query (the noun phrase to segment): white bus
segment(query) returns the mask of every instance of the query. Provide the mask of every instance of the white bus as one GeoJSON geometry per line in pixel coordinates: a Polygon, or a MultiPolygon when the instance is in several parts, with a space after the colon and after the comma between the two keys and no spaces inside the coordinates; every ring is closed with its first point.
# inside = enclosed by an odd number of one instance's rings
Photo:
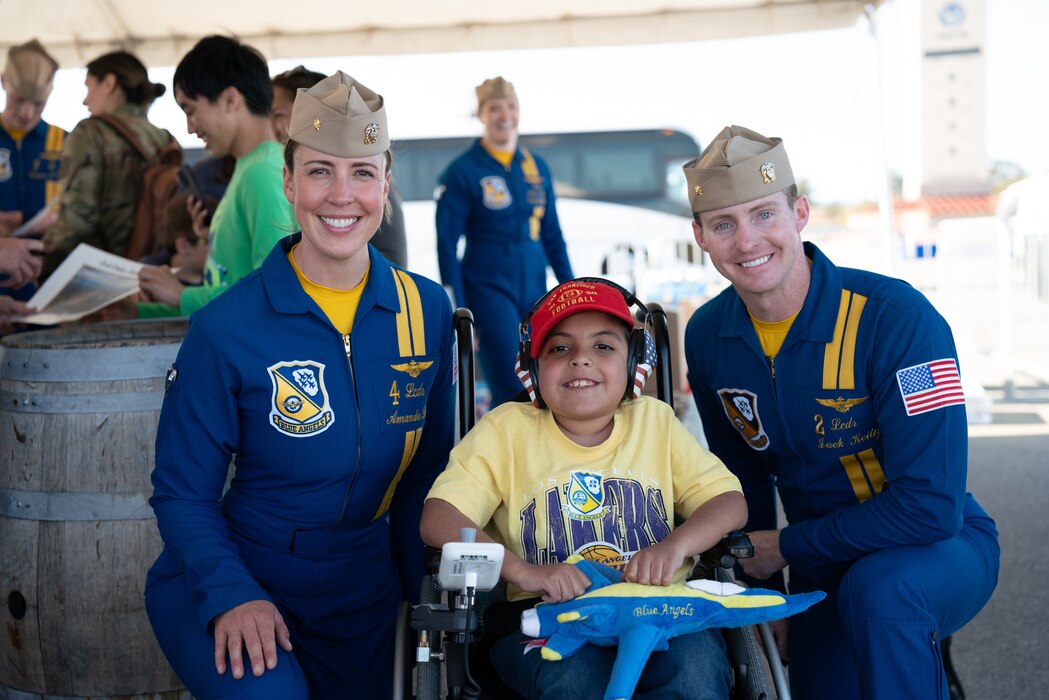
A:
{"type": "MultiPolygon", "coordinates": [[[[678,293],[691,296],[708,283],[710,273],[694,240],[681,165],[699,155],[699,145],[686,133],[670,129],[521,135],[519,143],[548,162],[555,180],[558,213],[575,275],[603,275],[635,290],[642,298],[671,299],[678,293]]],[[[408,267],[438,280],[433,194],[440,173],[475,140],[471,137],[394,140],[394,177],[403,197],[409,256],[408,267]]]]}

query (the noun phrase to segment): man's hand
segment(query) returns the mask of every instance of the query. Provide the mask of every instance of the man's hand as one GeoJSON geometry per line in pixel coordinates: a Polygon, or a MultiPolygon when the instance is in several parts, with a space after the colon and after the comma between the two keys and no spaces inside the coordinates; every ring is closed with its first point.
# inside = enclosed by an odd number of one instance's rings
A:
{"type": "Polygon", "coordinates": [[[172,272],[171,268],[166,266],[143,266],[139,272],[139,285],[141,290],[148,299],[176,307],[180,306],[180,298],[185,287],[172,272]]]}
{"type": "Polygon", "coordinates": [[[507,573],[504,565],[504,577],[524,591],[541,595],[543,601],[556,603],[566,601],[585,593],[591,582],[587,576],[573,564],[534,565],[522,561],[511,577],[507,573]]]}
{"type": "Polygon", "coordinates": [[[268,669],[273,670],[277,664],[276,644],[289,653],[292,649],[289,630],[278,610],[271,602],[264,600],[255,600],[237,606],[217,616],[214,620],[215,650],[215,668],[220,675],[226,672],[226,657],[228,653],[233,679],[239,679],[244,676],[243,649],[247,649],[253,675],[260,676],[268,669]]]}
{"type": "Polygon", "coordinates": [[[8,277],[0,282],[0,287],[10,287],[19,288],[34,280],[42,269],[42,262],[43,244],[40,240],[15,238],[0,238],[0,273],[8,277]]]}
{"type": "Polygon", "coordinates": [[[775,530],[757,531],[748,533],[749,537],[754,548],[754,557],[737,560],[745,573],[751,577],[764,580],[786,567],[787,563],[780,551],[780,531],[775,530]]]}
{"type": "Polygon", "coordinates": [[[8,236],[22,223],[23,217],[22,212],[18,210],[12,211],[0,211],[0,236],[8,236]]]}
{"type": "Polygon", "coordinates": [[[674,573],[681,567],[688,553],[683,549],[675,545],[668,539],[638,551],[633,555],[625,568],[623,575],[623,581],[652,585],[668,585],[672,582],[674,573]]]}

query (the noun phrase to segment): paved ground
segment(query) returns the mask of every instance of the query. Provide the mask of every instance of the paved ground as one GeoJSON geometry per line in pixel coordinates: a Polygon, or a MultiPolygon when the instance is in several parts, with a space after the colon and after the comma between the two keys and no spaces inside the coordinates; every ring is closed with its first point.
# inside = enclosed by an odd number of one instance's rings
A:
{"type": "Polygon", "coordinates": [[[1031,699],[1049,697],[1049,666],[1046,662],[1046,641],[1049,637],[1049,562],[1045,554],[1049,535],[1045,479],[1049,469],[1049,404],[995,404],[992,425],[972,427],[970,439],[969,488],[998,523],[1003,561],[997,591],[983,611],[955,637],[953,654],[969,700],[995,700],[999,698],[1031,699]]]}

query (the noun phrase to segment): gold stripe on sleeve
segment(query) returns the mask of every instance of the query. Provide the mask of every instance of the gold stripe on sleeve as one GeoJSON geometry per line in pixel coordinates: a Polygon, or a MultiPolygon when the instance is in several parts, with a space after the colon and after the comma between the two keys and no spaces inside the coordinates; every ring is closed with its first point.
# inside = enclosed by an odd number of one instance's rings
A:
{"type": "Polygon", "coordinates": [[[868,449],[861,452],[858,456],[871,486],[874,494],[881,494],[884,490],[886,479],[883,470],[873,450],[868,449]]]}
{"type": "Polygon", "coordinates": [[[859,502],[865,501],[873,496],[869,486],[862,467],[856,455],[847,455],[839,458],[845,470],[855,494],[859,502]]]}

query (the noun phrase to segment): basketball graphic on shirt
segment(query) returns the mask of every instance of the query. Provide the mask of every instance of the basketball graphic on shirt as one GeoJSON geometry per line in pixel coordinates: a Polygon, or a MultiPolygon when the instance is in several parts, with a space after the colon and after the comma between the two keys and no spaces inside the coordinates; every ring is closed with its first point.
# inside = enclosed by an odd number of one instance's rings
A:
{"type": "Polygon", "coordinates": [[[613,545],[605,542],[598,542],[584,546],[575,553],[587,560],[602,564],[623,571],[628,560],[620,550],[613,545]]]}

